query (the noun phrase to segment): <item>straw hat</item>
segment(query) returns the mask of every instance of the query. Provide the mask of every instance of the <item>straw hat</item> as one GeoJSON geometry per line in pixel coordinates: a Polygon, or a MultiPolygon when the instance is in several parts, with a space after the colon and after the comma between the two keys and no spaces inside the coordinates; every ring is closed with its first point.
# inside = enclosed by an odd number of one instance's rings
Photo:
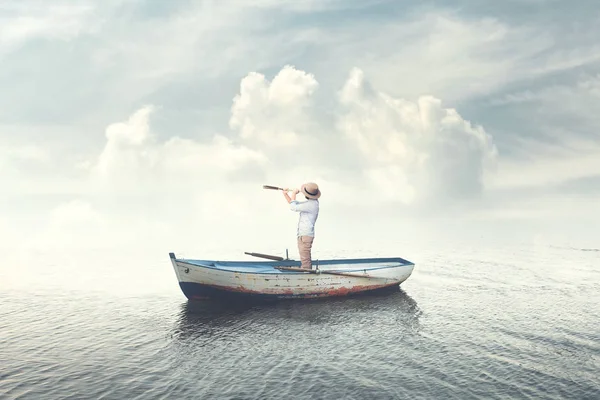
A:
{"type": "Polygon", "coordinates": [[[307,198],[314,199],[318,199],[321,195],[321,193],[319,189],[317,184],[312,182],[308,182],[308,183],[303,184],[300,189],[300,192],[306,196],[307,198]]]}

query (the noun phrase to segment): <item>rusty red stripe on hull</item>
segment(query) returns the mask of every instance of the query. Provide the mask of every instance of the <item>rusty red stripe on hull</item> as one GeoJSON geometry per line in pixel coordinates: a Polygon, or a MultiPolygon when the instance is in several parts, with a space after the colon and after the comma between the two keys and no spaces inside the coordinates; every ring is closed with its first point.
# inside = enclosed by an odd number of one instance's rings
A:
{"type": "Polygon", "coordinates": [[[301,293],[287,290],[276,293],[265,293],[239,287],[228,287],[195,283],[193,282],[180,282],[180,286],[185,296],[191,300],[197,300],[232,296],[236,297],[245,296],[276,299],[277,298],[315,298],[341,296],[345,296],[388,289],[395,287],[400,287],[398,283],[371,285],[366,286],[362,285],[353,287],[329,288],[323,291],[301,293]]]}

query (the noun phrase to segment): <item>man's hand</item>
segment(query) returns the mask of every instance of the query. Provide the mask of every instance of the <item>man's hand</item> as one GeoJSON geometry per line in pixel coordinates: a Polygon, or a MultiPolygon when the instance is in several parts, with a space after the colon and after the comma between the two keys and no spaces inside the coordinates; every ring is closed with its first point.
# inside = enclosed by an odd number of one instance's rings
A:
{"type": "Polygon", "coordinates": [[[286,199],[288,203],[288,204],[292,201],[290,197],[287,192],[288,191],[290,190],[288,189],[284,189],[283,192],[283,194],[286,199]]]}
{"type": "Polygon", "coordinates": [[[294,189],[292,192],[292,194],[291,199],[287,192],[291,190],[288,188],[284,188],[283,190],[283,194],[287,201],[289,203],[294,200],[296,200],[296,196],[299,192],[299,189],[294,189]]]}

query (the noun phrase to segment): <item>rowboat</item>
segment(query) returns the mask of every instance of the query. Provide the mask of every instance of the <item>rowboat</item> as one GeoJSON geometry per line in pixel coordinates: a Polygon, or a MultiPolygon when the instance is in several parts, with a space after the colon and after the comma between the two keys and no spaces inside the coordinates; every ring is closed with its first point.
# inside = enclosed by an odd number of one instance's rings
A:
{"type": "Polygon", "coordinates": [[[169,253],[170,259],[183,294],[190,300],[213,299],[220,299],[236,297],[248,297],[268,299],[312,298],[340,296],[398,288],[400,284],[410,277],[414,268],[414,263],[399,257],[379,258],[358,258],[314,260],[312,269],[302,269],[300,261],[271,255],[245,252],[249,255],[269,259],[269,261],[224,261],[177,258],[174,253],[169,253]]]}

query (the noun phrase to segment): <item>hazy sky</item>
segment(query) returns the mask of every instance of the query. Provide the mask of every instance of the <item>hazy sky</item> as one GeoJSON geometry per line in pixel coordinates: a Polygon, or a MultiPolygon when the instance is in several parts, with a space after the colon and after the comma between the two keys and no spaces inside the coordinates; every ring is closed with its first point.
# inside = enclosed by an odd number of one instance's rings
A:
{"type": "Polygon", "coordinates": [[[0,173],[3,190],[0,199],[0,248],[14,256],[40,251],[129,248],[176,251],[182,247],[199,258],[215,245],[257,251],[295,245],[296,214],[289,211],[281,193],[262,190],[262,184],[297,186],[308,180],[318,182],[323,192],[315,246],[343,247],[345,240],[402,238],[423,233],[424,225],[451,234],[469,228],[474,236],[504,229],[509,235],[528,225],[530,234],[551,237],[573,232],[600,237],[600,150],[600,8],[596,0],[571,2],[554,0],[454,1],[255,0],[189,1],[97,0],[61,1],[5,0],[0,3],[0,173]]]}

